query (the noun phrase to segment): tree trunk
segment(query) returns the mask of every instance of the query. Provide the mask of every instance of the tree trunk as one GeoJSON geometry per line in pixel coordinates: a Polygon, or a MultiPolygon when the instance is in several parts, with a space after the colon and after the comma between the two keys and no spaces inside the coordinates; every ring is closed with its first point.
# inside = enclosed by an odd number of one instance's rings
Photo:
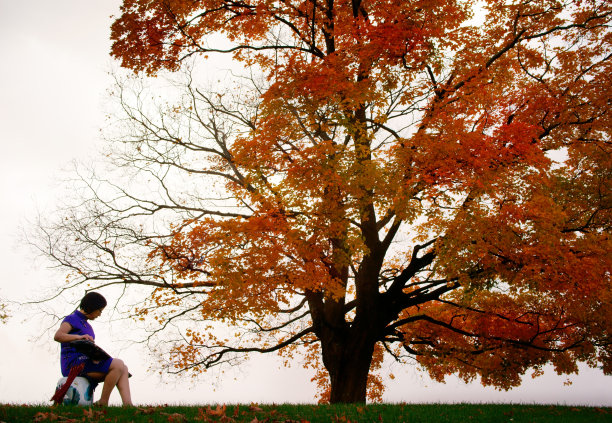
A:
{"type": "Polygon", "coordinates": [[[344,340],[347,342],[335,343],[332,345],[323,346],[324,364],[330,376],[331,388],[330,403],[366,403],[366,397],[367,381],[371,363],[375,342],[367,340],[365,334],[354,334],[358,339],[351,338],[344,340]]]}

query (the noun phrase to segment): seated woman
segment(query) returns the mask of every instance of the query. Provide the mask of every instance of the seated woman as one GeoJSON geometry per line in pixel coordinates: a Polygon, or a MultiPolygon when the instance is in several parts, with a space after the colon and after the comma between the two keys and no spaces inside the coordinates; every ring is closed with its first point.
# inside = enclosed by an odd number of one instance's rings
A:
{"type": "Polygon", "coordinates": [[[100,316],[107,303],[105,298],[97,292],[88,292],[81,301],[79,309],[65,317],[55,335],[54,340],[61,343],[61,370],[63,376],[68,376],[70,369],[84,362],[84,369],[79,374],[96,383],[104,381],[101,399],[95,404],[108,405],[110,395],[113,388],[117,387],[124,405],[132,405],[128,369],[122,360],[115,358],[111,358],[101,361],[94,361],[71,346],[69,342],[82,339],[94,342],[95,334],[88,320],[93,320],[100,316]]]}

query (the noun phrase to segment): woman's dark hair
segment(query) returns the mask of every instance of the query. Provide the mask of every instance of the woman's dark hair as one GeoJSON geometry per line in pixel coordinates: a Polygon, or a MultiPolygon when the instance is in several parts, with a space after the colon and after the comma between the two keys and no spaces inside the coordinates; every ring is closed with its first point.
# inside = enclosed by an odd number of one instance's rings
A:
{"type": "Polygon", "coordinates": [[[80,302],[80,309],[86,313],[90,313],[96,310],[104,308],[107,304],[106,299],[100,294],[96,292],[87,292],[80,302]]]}

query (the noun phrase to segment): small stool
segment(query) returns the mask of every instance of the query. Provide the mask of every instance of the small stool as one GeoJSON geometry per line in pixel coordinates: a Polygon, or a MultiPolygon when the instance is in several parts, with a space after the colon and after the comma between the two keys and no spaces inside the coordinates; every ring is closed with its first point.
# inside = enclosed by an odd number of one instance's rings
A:
{"type": "MultiPolygon", "coordinates": [[[[62,403],[65,405],[70,405],[89,406],[93,404],[93,390],[94,386],[84,377],[75,377],[73,381],[67,390],[63,398],[62,403]]],[[[56,387],[56,391],[62,388],[68,379],[66,376],[59,379],[56,387]]]]}

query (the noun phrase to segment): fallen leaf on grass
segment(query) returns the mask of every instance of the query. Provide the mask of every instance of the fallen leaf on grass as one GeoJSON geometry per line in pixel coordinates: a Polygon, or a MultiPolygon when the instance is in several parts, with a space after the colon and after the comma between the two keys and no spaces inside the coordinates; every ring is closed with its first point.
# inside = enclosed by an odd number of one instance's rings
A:
{"type": "Polygon", "coordinates": [[[46,421],[44,420],[57,421],[59,418],[59,416],[51,412],[39,412],[34,415],[33,420],[35,422],[46,421]]]}
{"type": "Polygon", "coordinates": [[[99,419],[105,416],[107,412],[104,408],[104,410],[95,410],[91,408],[87,409],[84,409],[83,412],[85,417],[91,420],[96,418],[99,419]]]}
{"type": "Polygon", "coordinates": [[[58,421],[64,423],[74,423],[79,422],[79,420],[67,417],[50,412],[39,412],[33,416],[33,422],[50,421],[58,421]]]}
{"type": "Polygon", "coordinates": [[[263,409],[257,406],[257,404],[252,403],[249,407],[249,411],[254,412],[258,412],[263,411],[263,409]]]}
{"type": "Polygon", "coordinates": [[[156,411],[157,410],[153,407],[149,407],[147,408],[138,408],[138,413],[141,414],[149,415],[155,413],[156,411]]]}
{"type": "Polygon", "coordinates": [[[163,412],[159,414],[166,415],[168,422],[173,423],[182,422],[186,421],[186,417],[182,414],[178,413],[171,413],[173,414],[163,412]]]}
{"type": "Polygon", "coordinates": [[[206,412],[206,410],[202,408],[199,408],[198,411],[198,417],[195,418],[195,420],[205,422],[209,422],[211,421],[207,415],[206,412]]]}
{"type": "Polygon", "coordinates": [[[206,412],[208,415],[215,416],[224,416],[226,411],[226,407],[224,404],[221,408],[221,406],[217,406],[216,409],[213,410],[211,407],[207,407],[206,412]]]}
{"type": "Polygon", "coordinates": [[[49,418],[49,414],[53,414],[51,413],[47,413],[39,412],[34,415],[33,420],[34,422],[38,422],[46,420],[50,419],[49,418]]]}

